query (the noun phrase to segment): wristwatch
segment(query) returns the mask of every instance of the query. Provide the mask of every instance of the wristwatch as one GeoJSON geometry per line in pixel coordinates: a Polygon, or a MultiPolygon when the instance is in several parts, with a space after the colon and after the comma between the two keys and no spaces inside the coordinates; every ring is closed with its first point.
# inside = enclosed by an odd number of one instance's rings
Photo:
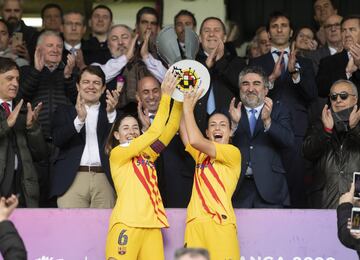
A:
{"type": "Polygon", "coordinates": [[[300,69],[297,67],[296,66],[294,71],[288,71],[290,75],[292,75],[300,72],[300,69]]]}

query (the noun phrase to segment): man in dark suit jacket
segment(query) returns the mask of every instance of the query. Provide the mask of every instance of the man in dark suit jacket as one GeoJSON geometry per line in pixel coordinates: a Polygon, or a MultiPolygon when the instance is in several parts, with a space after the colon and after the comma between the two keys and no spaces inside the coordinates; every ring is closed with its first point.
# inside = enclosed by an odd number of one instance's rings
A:
{"type": "Polygon", "coordinates": [[[329,95],[330,88],[334,82],[340,79],[347,79],[353,82],[357,87],[360,92],[360,20],[360,16],[350,16],[345,18],[344,18],[341,24],[342,38],[344,49],[342,52],[325,58],[320,62],[319,69],[316,79],[317,85],[319,89],[319,96],[326,97],[329,95]]]}
{"type": "Polygon", "coordinates": [[[110,208],[114,206],[115,198],[114,190],[113,190],[109,166],[109,160],[104,151],[105,144],[112,124],[116,117],[116,107],[119,95],[117,91],[107,91],[107,97],[106,104],[99,102],[100,97],[105,90],[105,76],[99,66],[87,66],[80,74],[77,85],[79,91],[76,107],[70,106],[59,106],[55,116],[53,127],[53,132],[54,144],[60,148],[59,155],[55,162],[51,190],[51,196],[58,196],[57,202],[59,207],[64,208],[82,207],[103,208],[110,208]]]}
{"type": "Polygon", "coordinates": [[[39,103],[33,111],[29,102],[27,105],[28,111],[26,115],[19,113],[23,103],[23,100],[16,104],[14,99],[18,93],[19,85],[19,70],[15,62],[8,58],[0,58],[0,151],[0,196],[8,196],[19,193],[20,206],[25,207],[38,207],[39,203],[39,189],[38,174],[34,167],[33,160],[41,160],[47,156],[47,148],[39,124],[36,123],[41,105],[39,103]]]}
{"type": "Polygon", "coordinates": [[[309,51],[304,53],[304,57],[308,58],[312,60],[314,69],[315,75],[317,74],[319,65],[321,60],[322,59],[328,56],[333,55],[337,53],[342,51],[343,47],[341,36],[341,25],[342,17],[336,14],[335,14],[328,17],[325,21],[323,25],[326,44],[323,46],[313,51],[309,51]]]}
{"type": "Polygon", "coordinates": [[[288,107],[291,115],[295,137],[295,142],[294,146],[284,153],[284,159],[285,167],[288,172],[288,179],[292,202],[293,207],[306,207],[306,202],[304,178],[304,174],[310,170],[305,168],[305,166],[311,164],[303,159],[301,155],[301,146],[308,124],[308,109],[310,105],[317,97],[317,90],[315,82],[315,78],[311,62],[310,60],[296,56],[293,45],[291,49],[289,40],[292,34],[290,19],[284,14],[280,12],[275,12],[270,15],[267,26],[272,47],[270,52],[254,59],[250,60],[249,64],[258,66],[263,68],[269,79],[273,84],[273,88],[270,88],[268,96],[275,102],[280,101],[288,107]]]}
{"type": "Polygon", "coordinates": [[[211,79],[210,87],[206,94],[197,102],[194,112],[196,121],[199,128],[204,134],[207,127],[208,116],[216,110],[221,110],[227,108],[232,98],[238,96],[238,77],[240,72],[246,65],[245,61],[237,56],[231,55],[224,45],[226,37],[226,32],[224,23],[219,18],[213,17],[207,17],[202,23],[200,29],[200,36],[201,48],[196,58],[196,60],[206,66],[209,71],[211,79]]]}
{"type": "Polygon", "coordinates": [[[294,135],[292,131],[291,124],[290,115],[287,109],[278,101],[274,102],[266,96],[268,92],[269,83],[266,74],[258,67],[250,67],[245,69],[239,75],[240,95],[241,102],[235,107],[235,97],[231,102],[229,110],[231,116],[234,133],[233,143],[241,150],[242,158],[241,176],[236,190],[233,196],[233,203],[234,207],[248,208],[279,208],[290,205],[288,188],[285,176],[286,172],[281,159],[281,150],[292,146],[294,141],[294,135]]]}

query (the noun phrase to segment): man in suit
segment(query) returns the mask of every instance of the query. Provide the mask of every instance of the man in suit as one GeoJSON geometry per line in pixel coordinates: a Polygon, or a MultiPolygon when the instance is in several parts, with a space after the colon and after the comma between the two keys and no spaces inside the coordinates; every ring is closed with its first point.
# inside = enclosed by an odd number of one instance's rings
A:
{"type": "Polygon", "coordinates": [[[341,35],[341,22],[343,18],[336,14],[329,16],[325,21],[323,26],[326,43],[325,45],[313,51],[305,52],[303,56],[312,60],[315,74],[316,76],[320,62],[323,58],[337,53],[342,51],[343,47],[341,35]]]}
{"type": "Polygon", "coordinates": [[[100,97],[105,90],[105,76],[99,66],[89,66],[81,71],[77,84],[78,94],[76,106],[59,106],[55,116],[53,127],[54,144],[60,148],[59,155],[54,164],[54,171],[51,189],[51,196],[57,196],[58,207],[63,208],[111,208],[114,206],[115,198],[109,167],[109,160],[104,151],[105,144],[112,124],[116,117],[116,112],[115,108],[117,104],[119,95],[116,90],[111,92],[107,89],[107,96],[106,103],[99,103],[100,97]]]}
{"type": "MultiPolygon", "coordinates": [[[[175,135],[169,144],[160,155],[156,162],[156,166],[158,178],[158,184],[162,199],[165,207],[178,208],[186,208],[190,198],[192,189],[194,168],[195,166],[192,157],[186,152],[179,135],[175,135]]],[[[137,98],[139,103],[138,108],[138,115],[142,124],[142,132],[145,132],[150,125],[157,112],[161,97],[161,90],[160,83],[152,76],[146,76],[138,81],[137,92],[137,98]]]]}
{"type": "Polygon", "coordinates": [[[74,55],[76,59],[76,65],[81,71],[86,65],[90,64],[87,58],[87,50],[84,49],[83,36],[85,35],[86,29],[85,19],[83,15],[79,12],[75,11],[67,12],[63,17],[63,24],[61,30],[63,34],[64,40],[64,46],[62,56],[62,61],[67,65],[67,60],[68,54],[74,55]]]}
{"type": "Polygon", "coordinates": [[[47,147],[37,120],[41,104],[38,104],[33,111],[30,103],[26,103],[28,111],[26,115],[21,114],[20,110],[24,101],[22,99],[17,105],[14,99],[17,95],[19,87],[19,70],[15,62],[8,58],[4,58],[0,57],[0,101],[1,105],[0,114],[0,162],[0,196],[8,197],[12,194],[20,194],[19,200],[22,207],[38,207],[39,203],[39,190],[38,175],[33,165],[33,161],[40,160],[47,156],[47,147]]]}
{"type": "Polygon", "coordinates": [[[290,18],[283,13],[276,11],[270,15],[267,25],[267,30],[269,33],[271,44],[271,51],[264,55],[250,60],[249,65],[255,65],[263,68],[272,83],[273,87],[269,91],[268,95],[274,102],[279,101],[283,102],[289,109],[291,114],[295,138],[295,143],[293,147],[284,153],[284,157],[285,167],[288,172],[288,179],[292,202],[293,207],[306,207],[305,185],[304,180],[304,174],[310,170],[305,167],[310,167],[310,163],[305,161],[301,155],[301,146],[308,124],[308,109],[310,105],[317,97],[317,92],[312,65],[310,60],[296,56],[293,44],[290,51],[290,39],[293,33],[290,18]]]}
{"type": "Polygon", "coordinates": [[[321,60],[316,80],[319,90],[319,96],[326,97],[329,95],[330,89],[334,82],[340,79],[346,79],[352,81],[360,91],[360,57],[360,15],[345,17],[341,24],[341,31],[343,46],[344,48],[342,52],[325,58],[321,60]]]}
{"type": "Polygon", "coordinates": [[[242,158],[241,176],[235,192],[233,196],[233,203],[234,207],[247,208],[281,208],[290,204],[288,187],[285,175],[287,174],[281,159],[281,150],[292,146],[294,141],[294,135],[291,126],[291,121],[289,112],[280,101],[274,101],[266,96],[268,93],[269,82],[263,70],[258,67],[248,67],[241,72],[239,77],[240,95],[241,102],[235,107],[235,97],[231,103],[229,109],[232,122],[232,128],[235,132],[233,139],[233,143],[241,150],[242,158]]]}
{"type": "Polygon", "coordinates": [[[200,99],[196,105],[194,112],[196,121],[199,128],[204,134],[207,127],[208,117],[216,110],[226,109],[232,98],[238,96],[238,76],[240,72],[246,65],[244,60],[231,54],[224,45],[226,38],[226,32],[224,23],[219,18],[213,17],[207,17],[202,23],[200,27],[200,39],[201,47],[195,59],[206,66],[210,73],[211,81],[210,87],[206,94],[200,99]]]}

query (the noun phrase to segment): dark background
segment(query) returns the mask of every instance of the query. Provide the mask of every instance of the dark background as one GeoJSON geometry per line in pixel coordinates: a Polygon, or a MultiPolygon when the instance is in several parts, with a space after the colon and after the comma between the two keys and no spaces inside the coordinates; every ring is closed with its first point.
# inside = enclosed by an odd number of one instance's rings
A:
{"type": "MultiPolygon", "coordinates": [[[[240,35],[238,41],[243,42],[241,41],[249,40],[253,37],[256,30],[259,26],[266,25],[268,15],[275,10],[286,12],[285,13],[290,16],[295,32],[299,26],[310,26],[317,30],[316,22],[313,19],[314,14],[313,9],[313,0],[226,0],[227,18],[231,21],[238,24],[240,31],[240,35]]],[[[340,15],[345,16],[351,14],[360,14],[360,0],[334,0],[333,2],[340,15]]]]}

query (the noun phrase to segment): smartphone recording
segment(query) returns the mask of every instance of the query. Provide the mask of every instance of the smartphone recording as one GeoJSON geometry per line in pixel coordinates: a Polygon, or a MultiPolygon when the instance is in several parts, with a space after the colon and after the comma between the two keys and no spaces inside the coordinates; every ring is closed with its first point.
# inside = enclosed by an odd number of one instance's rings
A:
{"type": "Polygon", "coordinates": [[[353,180],[355,189],[354,190],[354,198],[359,199],[360,199],[360,172],[354,172],[353,175],[353,180]]]}

